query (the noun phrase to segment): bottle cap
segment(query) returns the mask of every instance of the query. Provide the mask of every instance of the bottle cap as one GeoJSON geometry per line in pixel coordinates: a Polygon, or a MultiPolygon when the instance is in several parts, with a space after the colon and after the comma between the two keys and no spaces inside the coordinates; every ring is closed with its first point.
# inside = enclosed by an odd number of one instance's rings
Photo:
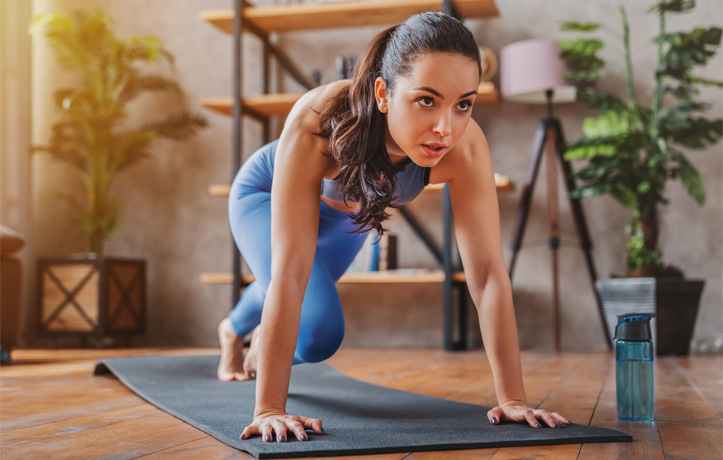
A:
{"type": "Polygon", "coordinates": [[[656,315],[651,313],[628,313],[630,314],[618,315],[618,323],[616,326],[614,339],[632,341],[647,341],[652,340],[652,335],[650,327],[650,320],[656,315]]]}

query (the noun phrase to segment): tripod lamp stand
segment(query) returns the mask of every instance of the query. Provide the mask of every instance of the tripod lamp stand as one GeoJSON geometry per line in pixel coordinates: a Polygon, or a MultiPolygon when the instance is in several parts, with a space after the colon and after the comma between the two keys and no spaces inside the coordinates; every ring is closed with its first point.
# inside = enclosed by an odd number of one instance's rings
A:
{"type": "Polygon", "coordinates": [[[508,268],[511,281],[530,210],[532,195],[542,156],[546,154],[546,167],[549,243],[552,259],[553,315],[555,350],[560,352],[560,309],[558,251],[560,244],[557,164],[561,164],[564,174],[566,187],[581,248],[585,254],[587,266],[605,338],[609,337],[600,298],[595,287],[597,276],[593,263],[591,252],[592,245],[580,201],[570,197],[570,191],[576,187],[570,175],[572,171],[570,163],[563,158],[564,138],[560,122],[553,114],[553,103],[575,102],[576,88],[562,79],[562,74],[566,69],[559,57],[560,49],[555,40],[537,39],[516,42],[501,48],[500,59],[501,92],[505,101],[532,104],[546,104],[548,114],[539,123],[535,134],[532,156],[520,202],[518,206],[511,249],[512,255],[508,268]]]}

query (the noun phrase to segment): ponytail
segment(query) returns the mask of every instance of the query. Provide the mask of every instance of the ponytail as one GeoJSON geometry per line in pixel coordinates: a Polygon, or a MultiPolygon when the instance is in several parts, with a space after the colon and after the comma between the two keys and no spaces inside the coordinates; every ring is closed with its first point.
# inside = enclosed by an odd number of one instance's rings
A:
{"type": "Polygon", "coordinates": [[[351,84],[330,101],[321,114],[318,135],[329,138],[329,151],[340,169],[337,181],[340,185],[345,201],[359,202],[360,208],[354,215],[354,223],[359,226],[354,233],[359,233],[375,229],[381,236],[384,231],[382,224],[389,216],[385,208],[391,207],[396,187],[395,176],[397,172],[388,155],[384,141],[386,130],[385,116],[376,108],[375,87],[375,80],[381,73],[382,62],[387,45],[398,26],[393,26],[378,34],[367,46],[358,58],[352,77],[351,84]]]}

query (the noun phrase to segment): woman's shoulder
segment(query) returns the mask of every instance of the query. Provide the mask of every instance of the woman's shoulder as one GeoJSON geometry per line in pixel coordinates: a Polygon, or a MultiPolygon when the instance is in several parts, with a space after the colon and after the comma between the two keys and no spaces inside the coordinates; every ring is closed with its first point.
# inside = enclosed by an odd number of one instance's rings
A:
{"type": "Polygon", "coordinates": [[[322,165],[324,177],[335,176],[337,171],[337,166],[328,151],[328,139],[318,135],[320,111],[322,112],[327,101],[349,84],[349,80],[342,80],[317,87],[304,94],[293,106],[283,126],[282,135],[287,146],[294,146],[294,148],[284,149],[279,153],[277,150],[277,157],[282,158],[289,155],[298,156],[307,162],[322,165]]]}
{"type": "Polygon", "coordinates": [[[326,106],[327,102],[349,86],[352,80],[340,80],[316,87],[305,93],[294,105],[291,110],[287,119],[296,122],[300,122],[303,126],[315,129],[319,120],[320,114],[326,106]]]}
{"type": "Polygon", "coordinates": [[[466,129],[455,148],[457,154],[458,160],[469,160],[473,157],[478,154],[479,150],[478,147],[482,144],[486,144],[486,138],[480,126],[474,119],[471,119],[466,129]]]}

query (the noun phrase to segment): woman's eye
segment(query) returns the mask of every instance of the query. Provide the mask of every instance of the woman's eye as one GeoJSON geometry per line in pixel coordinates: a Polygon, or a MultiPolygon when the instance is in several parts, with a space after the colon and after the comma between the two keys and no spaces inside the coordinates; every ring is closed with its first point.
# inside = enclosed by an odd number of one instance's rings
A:
{"type": "Polygon", "coordinates": [[[419,101],[423,101],[429,104],[431,104],[430,105],[426,105],[423,103],[422,102],[422,106],[428,107],[433,103],[433,98],[429,97],[423,97],[417,100],[419,101]]]}
{"type": "Polygon", "coordinates": [[[471,107],[472,105],[470,101],[466,101],[466,100],[460,102],[460,106],[462,106],[463,111],[468,111],[471,107]]]}

